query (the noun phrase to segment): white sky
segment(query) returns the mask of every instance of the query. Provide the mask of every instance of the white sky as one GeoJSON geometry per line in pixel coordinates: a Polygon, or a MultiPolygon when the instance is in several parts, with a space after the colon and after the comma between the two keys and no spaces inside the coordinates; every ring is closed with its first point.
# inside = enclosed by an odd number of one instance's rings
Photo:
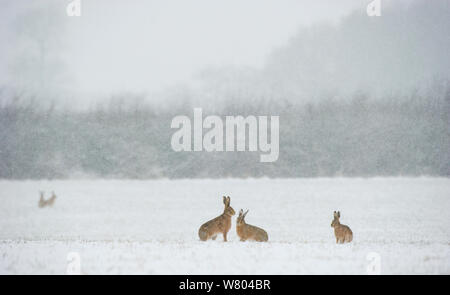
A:
{"type": "MultiPolygon", "coordinates": [[[[242,65],[261,66],[266,56],[274,47],[284,45],[300,26],[322,21],[335,22],[355,9],[364,9],[369,1],[361,0],[313,0],[309,1],[293,0],[172,0],[156,1],[82,0],[82,17],[65,17],[65,7],[71,0],[60,0],[56,2],[67,23],[67,38],[63,54],[67,69],[74,80],[71,84],[77,88],[76,92],[93,95],[104,95],[121,91],[150,92],[159,91],[172,84],[186,82],[200,70],[208,66],[221,65],[242,65]]],[[[13,21],[20,22],[15,16],[28,8],[30,1],[1,0],[3,8],[0,15],[3,25],[0,34],[3,45],[14,44],[4,40],[13,38],[13,21]]],[[[4,47],[0,61],[0,82],[6,80],[8,63],[7,53],[15,51],[12,46],[9,51],[4,47]]],[[[44,1],[36,1],[34,5],[41,5],[44,1]]]]}
{"type": "Polygon", "coordinates": [[[95,6],[88,2],[83,8],[83,16],[76,20],[77,24],[70,27],[69,34],[71,38],[69,55],[72,62],[72,69],[76,73],[81,85],[85,85],[88,90],[101,91],[117,89],[156,90],[178,81],[184,81],[203,68],[212,65],[261,65],[265,57],[273,47],[285,43],[301,24],[308,24],[321,20],[335,20],[347,13],[355,1],[301,1],[229,0],[225,1],[195,0],[189,1],[152,1],[147,5],[142,1],[133,1],[133,5],[124,5],[124,1],[95,1],[95,6]]]}

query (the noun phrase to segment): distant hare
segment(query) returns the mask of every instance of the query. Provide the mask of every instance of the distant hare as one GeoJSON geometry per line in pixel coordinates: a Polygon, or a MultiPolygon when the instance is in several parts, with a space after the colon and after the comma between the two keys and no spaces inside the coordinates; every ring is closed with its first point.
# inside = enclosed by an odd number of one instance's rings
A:
{"type": "Polygon", "coordinates": [[[40,198],[38,203],[38,207],[40,208],[44,208],[44,207],[48,206],[52,207],[57,197],[54,192],[52,192],[52,196],[47,200],[45,200],[44,196],[44,192],[40,191],[40,198]]]}
{"type": "Polygon", "coordinates": [[[223,234],[223,238],[226,243],[227,239],[227,234],[231,227],[231,218],[235,213],[234,209],[230,205],[230,197],[223,196],[223,202],[225,206],[223,214],[203,224],[200,228],[198,233],[200,240],[205,241],[211,238],[215,240],[218,234],[223,234]]]}
{"type": "Polygon", "coordinates": [[[351,242],[353,238],[353,234],[350,228],[346,225],[340,224],[339,217],[340,219],[340,212],[338,211],[339,212],[334,211],[334,218],[330,226],[335,228],[334,229],[336,239],[336,243],[342,243],[351,242]]]}
{"type": "Polygon", "coordinates": [[[48,206],[52,207],[55,201],[57,196],[56,196],[54,192],[52,192],[52,195],[49,200],[46,201],[46,202],[48,206]]]}
{"type": "Polygon", "coordinates": [[[239,213],[239,215],[237,219],[236,229],[237,233],[240,238],[241,241],[252,240],[260,242],[264,242],[268,241],[268,235],[266,231],[258,227],[248,224],[245,223],[245,217],[249,210],[247,210],[244,214],[242,208],[239,213]]]}
{"type": "Polygon", "coordinates": [[[38,207],[41,208],[43,208],[46,204],[46,202],[44,198],[44,192],[40,191],[39,194],[40,192],[40,198],[38,203],[38,207]]]}

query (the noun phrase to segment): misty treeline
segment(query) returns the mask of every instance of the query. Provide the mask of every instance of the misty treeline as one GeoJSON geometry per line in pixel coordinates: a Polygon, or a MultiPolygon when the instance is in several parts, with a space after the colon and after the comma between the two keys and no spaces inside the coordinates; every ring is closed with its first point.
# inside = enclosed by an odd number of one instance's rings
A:
{"type": "Polygon", "coordinates": [[[194,105],[185,102],[169,109],[154,107],[141,103],[127,103],[126,97],[113,99],[110,104],[97,107],[87,111],[75,111],[41,106],[33,100],[16,98],[2,103],[0,110],[0,177],[9,179],[42,178],[65,178],[85,176],[112,178],[135,178],[139,179],[165,177],[174,178],[213,177],[304,177],[327,176],[450,175],[450,84],[441,91],[430,90],[425,97],[414,93],[410,96],[372,100],[362,93],[355,94],[350,100],[342,101],[329,99],[318,103],[292,105],[277,100],[254,104],[244,101],[227,106],[213,112],[203,109],[204,115],[280,115],[280,153],[278,161],[271,163],[260,163],[258,152],[173,152],[169,141],[175,129],[169,128],[174,115],[186,115],[192,118],[194,105]]]}
{"type": "Polygon", "coordinates": [[[0,178],[36,178],[104,177],[108,178],[253,177],[376,176],[414,175],[450,175],[450,34],[450,6],[447,0],[419,0],[384,8],[381,17],[368,17],[364,10],[351,14],[336,25],[319,24],[302,28],[285,45],[273,50],[262,67],[226,66],[205,69],[195,77],[193,85],[178,85],[156,94],[139,96],[132,93],[115,96],[106,102],[83,109],[76,108],[77,94],[64,92],[65,87],[76,89],[76,85],[61,83],[66,73],[60,63],[64,50],[41,36],[60,36],[62,41],[64,34],[46,33],[49,29],[63,26],[27,25],[27,31],[19,27],[18,36],[25,40],[18,58],[12,60],[14,83],[0,87],[0,178]],[[280,122],[279,159],[273,163],[259,162],[260,152],[174,152],[171,148],[171,137],[175,130],[169,127],[174,116],[186,115],[192,118],[194,106],[203,108],[203,115],[237,116],[278,115],[280,122]],[[50,49],[32,51],[33,47],[50,49]],[[42,34],[33,33],[39,28],[42,34]]]}

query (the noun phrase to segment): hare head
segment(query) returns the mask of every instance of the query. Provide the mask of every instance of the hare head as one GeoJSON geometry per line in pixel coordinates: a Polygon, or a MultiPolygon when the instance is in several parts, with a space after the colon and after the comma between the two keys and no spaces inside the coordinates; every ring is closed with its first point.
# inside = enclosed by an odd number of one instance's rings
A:
{"type": "Polygon", "coordinates": [[[245,217],[249,210],[248,210],[244,213],[242,209],[241,209],[239,213],[239,215],[237,219],[237,224],[241,224],[245,223],[245,217]]]}
{"type": "Polygon", "coordinates": [[[223,201],[225,206],[224,213],[225,214],[231,216],[235,215],[235,211],[234,210],[230,205],[230,199],[229,195],[228,197],[223,196],[223,201]]]}
{"type": "Polygon", "coordinates": [[[333,216],[334,218],[331,224],[331,227],[335,227],[335,226],[340,224],[339,220],[340,216],[340,211],[334,211],[333,216]]]}

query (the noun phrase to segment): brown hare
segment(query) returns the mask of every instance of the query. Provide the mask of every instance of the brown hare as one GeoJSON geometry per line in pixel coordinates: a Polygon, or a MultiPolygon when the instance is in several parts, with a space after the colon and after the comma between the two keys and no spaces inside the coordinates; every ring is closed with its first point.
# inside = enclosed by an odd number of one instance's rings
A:
{"type": "Polygon", "coordinates": [[[218,234],[223,234],[223,238],[226,243],[227,239],[227,234],[231,227],[231,218],[235,213],[234,209],[230,205],[230,197],[223,196],[223,202],[225,206],[223,214],[203,224],[200,228],[198,233],[200,240],[205,241],[211,238],[211,239],[215,240],[218,234]]]}
{"type": "Polygon", "coordinates": [[[40,191],[40,198],[38,203],[38,207],[40,208],[44,208],[44,207],[48,206],[52,207],[57,197],[54,192],[52,192],[52,196],[47,200],[45,200],[44,196],[44,192],[40,191]]]}
{"type": "Polygon", "coordinates": [[[336,243],[347,243],[351,242],[353,238],[353,234],[350,228],[346,225],[340,224],[339,217],[340,219],[340,212],[338,211],[339,212],[334,211],[334,218],[331,224],[331,227],[334,227],[334,231],[336,239],[336,243]]]}
{"type": "Polygon", "coordinates": [[[52,195],[46,202],[48,206],[52,207],[55,201],[57,196],[56,196],[54,192],[52,192],[52,195]]]}
{"type": "Polygon", "coordinates": [[[245,217],[249,210],[247,210],[244,214],[242,209],[241,209],[238,216],[237,221],[236,228],[237,234],[240,238],[240,241],[253,240],[253,241],[264,242],[268,241],[268,235],[266,231],[258,227],[248,224],[246,224],[245,219],[245,217]]]}
{"type": "Polygon", "coordinates": [[[38,203],[38,207],[41,208],[43,208],[46,204],[46,202],[44,198],[44,194],[41,190],[39,193],[40,193],[40,198],[38,203]]]}

